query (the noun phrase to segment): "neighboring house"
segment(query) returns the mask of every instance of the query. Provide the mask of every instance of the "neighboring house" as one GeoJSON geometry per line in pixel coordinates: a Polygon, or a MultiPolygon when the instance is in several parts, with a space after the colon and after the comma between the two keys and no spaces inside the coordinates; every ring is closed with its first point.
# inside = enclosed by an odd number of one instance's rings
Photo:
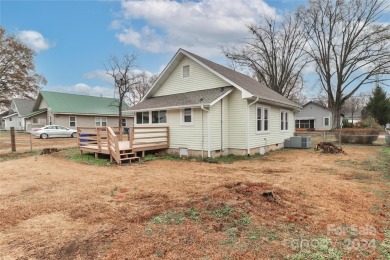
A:
{"type": "Polygon", "coordinates": [[[355,124],[361,121],[362,119],[362,111],[360,110],[361,111],[357,111],[353,113],[353,117],[352,118],[352,113],[345,113],[344,120],[348,120],[348,123],[352,123],[355,124]]]}
{"type": "Polygon", "coordinates": [[[4,117],[9,115],[9,111],[7,110],[8,111],[4,111],[0,113],[0,130],[6,130],[4,129],[5,127],[5,120],[3,120],[4,117]]]}
{"type": "MultiPolygon", "coordinates": [[[[47,91],[41,91],[38,96],[33,108],[33,112],[26,116],[26,127],[27,131],[45,125],[55,124],[60,125],[74,129],[78,127],[87,127],[118,126],[118,100],[113,98],[109,98],[53,92],[47,91]]],[[[129,127],[133,125],[133,118],[132,114],[126,113],[122,120],[122,126],[129,127]]],[[[126,105],[123,109],[128,109],[126,105]]]]}
{"type": "Polygon", "coordinates": [[[33,108],[35,101],[36,100],[14,98],[12,101],[11,106],[8,111],[8,115],[3,117],[2,120],[4,120],[4,129],[9,131],[12,126],[16,129],[14,130],[24,131],[26,126],[26,118],[25,116],[31,112],[33,108]]]}
{"type": "MultiPolygon", "coordinates": [[[[332,117],[332,113],[331,109],[315,102],[311,101],[305,104],[300,112],[296,114],[295,125],[296,129],[301,130],[305,130],[309,129],[313,130],[329,130],[333,129],[332,122],[333,122],[332,117]]],[[[342,117],[341,120],[342,122],[342,117]]]]}
{"type": "Polygon", "coordinates": [[[250,77],[237,72],[182,49],[180,49],[169,63],[145,97],[140,103],[130,108],[130,112],[136,112],[135,126],[168,126],[170,146],[168,152],[178,153],[179,151],[196,156],[214,156],[222,154],[252,154],[267,150],[282,148],[285,139],[293,136],[295,129],[295,118],[294,113],[302,108],[298,105],[250,77]]]}

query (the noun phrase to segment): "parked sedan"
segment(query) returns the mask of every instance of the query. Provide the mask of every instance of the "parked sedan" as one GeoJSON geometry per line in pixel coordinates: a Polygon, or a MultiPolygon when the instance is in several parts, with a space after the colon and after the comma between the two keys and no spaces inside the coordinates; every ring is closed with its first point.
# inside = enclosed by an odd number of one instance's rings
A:
{"type": "Polygon", "coordinates": [[[57,125],[48,125],[40,128],[36,128],[32,129],[31,134],[40,138],[45,139],[51,137],[73,137],[73,138],[77,136],[77,132],[76,130],[67,128],[63,126],[57,125]]]}

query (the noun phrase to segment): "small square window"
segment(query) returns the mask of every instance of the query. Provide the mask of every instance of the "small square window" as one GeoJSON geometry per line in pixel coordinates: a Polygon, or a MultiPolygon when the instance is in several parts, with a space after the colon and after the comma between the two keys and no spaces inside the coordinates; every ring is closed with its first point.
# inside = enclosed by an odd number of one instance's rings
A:
{"type": "Polygon", "coordinates": [[[190,70],[189,65],[185,65],[187,66],[183,66],[183,78],[189,77],[190,75],[190,70]]]}
{"type": "Polygon", "coordinates": [[[127,125],[127,120],[124,118],[122,118],[121,121],[121,126],[126,127],[127,125]]]}
{"type": "Polygon", "coordinates": [[[329,117],[325,117],[324,120],[324,126],[329,126],[330,124],[330,118],[329,117]]]}

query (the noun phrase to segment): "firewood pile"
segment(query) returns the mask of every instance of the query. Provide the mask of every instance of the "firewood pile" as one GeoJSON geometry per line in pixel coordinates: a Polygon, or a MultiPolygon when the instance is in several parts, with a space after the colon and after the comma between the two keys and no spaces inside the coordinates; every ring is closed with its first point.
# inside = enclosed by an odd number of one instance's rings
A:
{"type": "Polygon", "coordinates": [[[337,146],[330,142],[322,142],[318,144],[317,144],[315,148],[316,152],[317,151],[321,149],[322,151],[322,153],[339,154],[341,153],[344,154],[346,153],[341,149],[343,148],[338,148],[337,146]]]}

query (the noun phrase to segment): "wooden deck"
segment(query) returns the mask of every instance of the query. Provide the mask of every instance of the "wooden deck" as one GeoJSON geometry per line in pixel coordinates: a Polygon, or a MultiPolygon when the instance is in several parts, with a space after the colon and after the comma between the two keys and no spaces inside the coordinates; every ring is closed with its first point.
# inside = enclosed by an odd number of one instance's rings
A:
{"type": "Polygon", "coordinates": [[[78,147],[81,153],[86,152],[90,152],[95,153],[96,158],[100,154],[109,154],[111,159],[116,161],[119,164],[126,161],[130,163],[133,161],[141,159],[136,154],[140,152],[144,157],[145,151],[163,149],[169,148],[169,127],[132,127],[129,134],[123,134],[121,130],[117,127],[78,127],[77,129],[78,147]]]}

